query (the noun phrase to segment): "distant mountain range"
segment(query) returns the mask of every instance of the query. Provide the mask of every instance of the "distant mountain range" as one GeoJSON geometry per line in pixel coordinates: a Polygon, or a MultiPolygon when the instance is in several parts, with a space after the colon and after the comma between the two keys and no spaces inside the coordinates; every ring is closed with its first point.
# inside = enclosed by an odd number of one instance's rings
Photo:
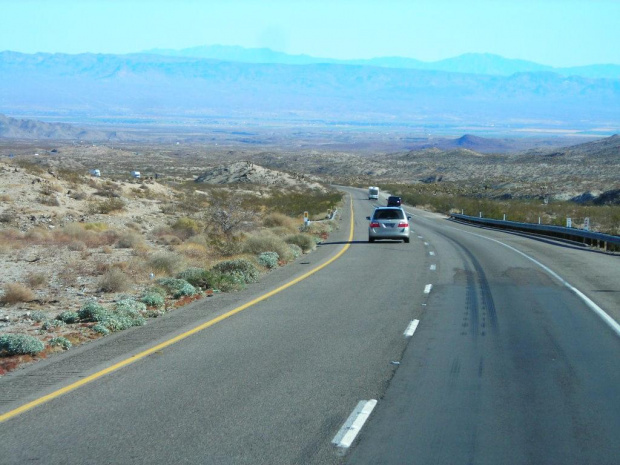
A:
{"type": "Polygon", "coordinates": [[[485,53],[470,53],[447,59],[431,62],[426,62],[410,58],[400,57],[383,57],[368,59],[359,59],[343,60],[315,57],[303,54],[293,55],[275,51],[268,48],[246,48],[238,46],[211,45],[194,47],[177,50],[173,49],[150,49],[142,53],[180,57],[189,57],[248,63],[290,64],[297,65],[320,64],[331,64],[373,66],[391,68],[427,70],[455,73],[462,73],[507,76],[517,73],[536,72],[551,72],[566,76],[578,76],[594,78],[620,79],[620,65],[612,64],[596,64],[585,66],[557,68],[529,61],[516,59],[509,59],[498,55],[485,53]]]}
{"type": "Polygon", "coordinates": [[[0,138],[21,139],[42,139],[73,140],[77,139],[96,140],[107,140],[116,138],[116,133],[99,131],[88,130],[64,123],[51,123],[30,119],[19,119],[13,118],[0,114],[0,138]]]}
{"type": "Polygon", "coordinates": [[[0,52],[0,112],[10,115],[46,115],[57,120],[136,123],[192,120],[221,123],[250,120],[262,125],[275,122],[321,125],[396,125],[429,128],[429,132],[441,127],[478,125],[511,127],[592,129],[620,127],[620,79],[599,79],[541,71],[519,72],[508,76],[332,63],[300,64],[250,63],[202,58],[148,54],[111,55],[101,54],[24,54],[13,52],[0,52]]]}

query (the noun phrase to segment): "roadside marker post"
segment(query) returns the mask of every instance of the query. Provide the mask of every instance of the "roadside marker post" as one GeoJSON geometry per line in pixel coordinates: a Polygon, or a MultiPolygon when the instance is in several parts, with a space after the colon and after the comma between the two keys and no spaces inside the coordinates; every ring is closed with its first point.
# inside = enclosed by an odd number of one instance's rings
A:
{"type": "Polygon", "coordinates": [[[308,211],[304,211],[303,218],[304,216],[304,225],[307,226],[308,226],[309,222],[309,216],[308,211]]]}

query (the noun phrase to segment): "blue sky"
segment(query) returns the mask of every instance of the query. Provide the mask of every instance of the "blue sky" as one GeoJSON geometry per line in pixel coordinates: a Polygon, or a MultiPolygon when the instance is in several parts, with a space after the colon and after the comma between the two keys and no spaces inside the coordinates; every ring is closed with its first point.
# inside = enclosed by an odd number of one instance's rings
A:
{"type": "Polygon", "coordinates": [[[600,63],[620,64],[620,0],[311,0],[203,0],[0,0],[0,49],[23,52],[104,53],[128,53],[153,48],[182,48],[214,44],[267,47],[288,53],[343,59],[401,56],[433,61],[471,52],[492,53],[511,58],[525,59],[554,66],[573,66],[600,63]]]}

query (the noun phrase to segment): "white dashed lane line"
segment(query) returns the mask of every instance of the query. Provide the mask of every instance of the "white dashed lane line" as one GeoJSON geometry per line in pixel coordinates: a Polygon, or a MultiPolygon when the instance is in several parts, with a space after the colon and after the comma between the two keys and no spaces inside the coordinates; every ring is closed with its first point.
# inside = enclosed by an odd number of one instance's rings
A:
{"type": "Polygon", "coordinates": [[[415,332],[419,323],[419,320],[415,320],[411,321],[404,333],[405,338],[406,337],[412,337],[415,332]]]}
{"type": "Polygon", "coordinates": [[[429,255],[431,256],[435,256],[435,252],[433,251],[429,251],[429,255]]]}
{"type": "Polygon", "coordinates": [[[431,285],[433,284],[428,284],[425,286],[424,293],[425,294],[429,294],[431,291],[433,286],[431,285]]]}
{"type": "Polygon", "coordinates": [[[353,442],[373,410],[377,403],[377,400],[373,399],[369,400],[363,400],[359,402],[354,410],[342,426],[338,433],[334,437],[331,442],[339,449],[348,449],[353,442]]]}
{"type": "Polygon", "coordinates": [[[432,271],[436,271],[436,264],[431,264],[430,266],[430,270],[432,271]]]}

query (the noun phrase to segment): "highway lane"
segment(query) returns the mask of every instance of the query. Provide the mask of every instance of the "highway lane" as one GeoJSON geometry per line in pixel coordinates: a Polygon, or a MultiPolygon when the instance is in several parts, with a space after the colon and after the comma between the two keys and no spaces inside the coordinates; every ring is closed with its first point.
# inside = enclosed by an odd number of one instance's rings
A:
{"type": "Polygon", "coordinates": [[[427,243],[437,262],[434,286],[415,334],[405,352],[401,364],[384,397],[377,406],[347,461],[352,464],[464,464],[617,464],[620,456],[620,363],[620,338],[574,293],[527,258],[487,238],[499,240],[527,253],[558,272],[614,316],[620,307],[620,297],[617,278],[618,258],[519,236],[452,223],[436,215],[416,211],[414,219],[417,240],[427,243]],[[611,292],[596,293],[597,288],[611,292]]]}
{"type": "MultiPolygon", "coordinates": [[[[402,334],[411,320],[420,314],[426,296],[422,293],[429,275],[425,245],[396,243],[367,244],[366,217],[372,209],[364,195],[354,194],[356,233],[348,251],[332,264],[301,282],[205,330],[145,358],[0,424],[0,456],[3,464],[36,462],[49,464],[100,463],[198,463],[239,464],[340,463],[344,458],[330,442],[359,400],[382,398],[408,341],[402,334]]],[[[320,251],[303,258],[314,265],[316,257],[332,255],[347,243],[348,228],[344,227],[322,246],[320,251]]],[[[307,268],[304,261],[291,265],[289,275],[299,275],[296,267],[307,268]]],[[[220,315],[239,303],[220,309],[220,315]]],[[[280,270],[282,280],[287,272],[280,270]]]]}

